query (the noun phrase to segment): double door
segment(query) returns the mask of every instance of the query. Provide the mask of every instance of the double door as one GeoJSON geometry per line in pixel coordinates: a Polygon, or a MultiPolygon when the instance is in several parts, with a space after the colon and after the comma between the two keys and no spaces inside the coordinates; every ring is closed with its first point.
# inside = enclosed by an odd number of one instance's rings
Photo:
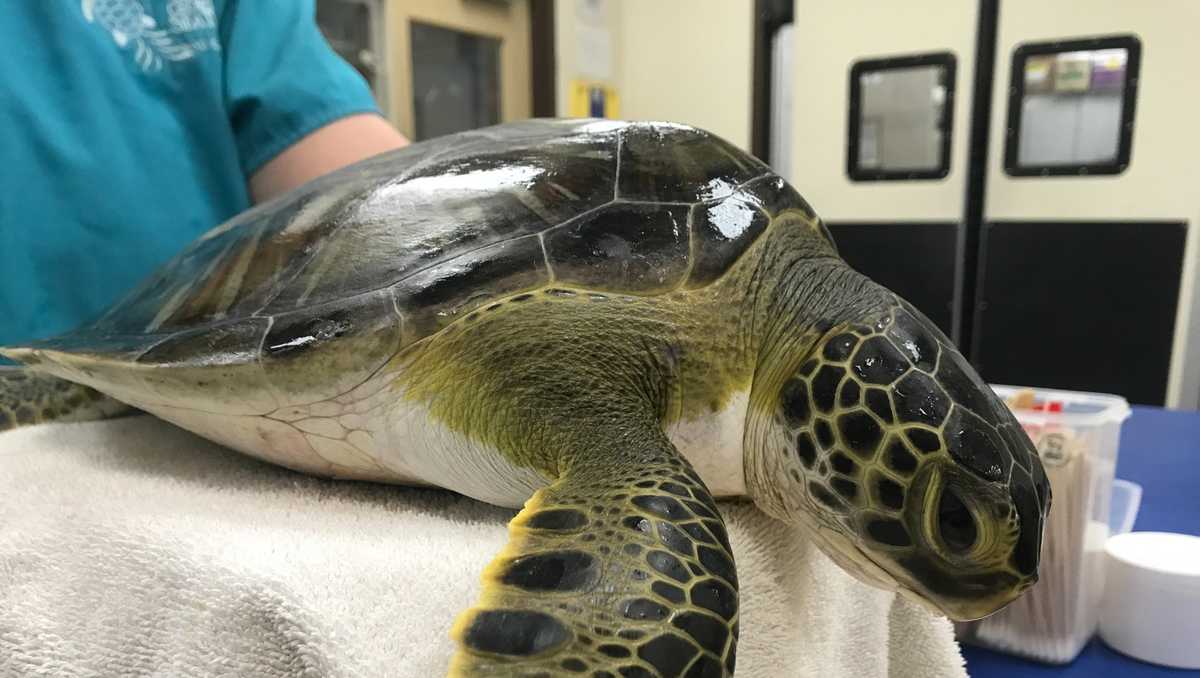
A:
{"type": "Polygon", "coordinates": [[[1200,80],[1194,76],[1200,47],[1181,27],[1200,24],[1200,3],[1166,0],[1152,4],[1092,0],[881,3],[865,0],[830,3],[796,0],[793,21],[776,48],[789,53],[786,141],[776,140],[776,162],[827,221],[848,262],[908,298],[950,335],[988,381],[1117,393],[1133,402],[1195,408],[1200,400],[1200,297],[1196,295],[1200,200],[1193,159],[1200,155],[1200,80]]]}

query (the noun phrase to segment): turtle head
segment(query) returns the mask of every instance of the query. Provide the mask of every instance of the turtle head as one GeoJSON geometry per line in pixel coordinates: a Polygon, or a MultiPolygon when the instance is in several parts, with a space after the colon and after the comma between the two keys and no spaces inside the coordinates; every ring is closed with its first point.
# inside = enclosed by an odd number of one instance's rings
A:
{"type": "Polygon", "coordinates": [[[830,557],[865,582],[897,591],[955,620],[977,619],[1000,609],[1037,581],[1043,523],[1050,505],[1050,488],[1033,445],[1009,410],[932,323],[912,307],[880,287],[883,302],[868,314],[835,322],[799,356],[777,361],[791,365],[762,395],[750,436],[757,443],[747,470],[751,494],[769,512],[805,526],[830,557]]]}

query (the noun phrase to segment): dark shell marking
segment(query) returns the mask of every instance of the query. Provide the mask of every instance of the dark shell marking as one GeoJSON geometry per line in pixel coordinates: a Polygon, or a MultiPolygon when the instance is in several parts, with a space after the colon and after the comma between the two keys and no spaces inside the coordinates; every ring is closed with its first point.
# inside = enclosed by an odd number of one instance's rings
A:
{"type": "Polygon", "coordinates": [[[570,633],[565,625],[547,614],[522,610],[486,610],[475,617],[465,636],[465,643],[478,651],[504,655],[523,656],[535,655],[562,645],[570,638],[570,633]]]}
{"type": "Polygon", "coordinates": [[[577,492],[555,486],[541,493],[538,507],[514,522],[514,541],[522,555],[498,561],[487,580],[487,609],[469,611],[462,642],[470,655],[479,658],[478,671],[503,673],[507,658],[520,659],[520,669],[552,675],[563,670],[587,674],[663,676],[719,675],[734,668],[738,615],[737,575],[725,527],[716,515],[710,494],[684,460],[670,460],[659,467],[640,469],[642,481],[612,484],[608,490],[594,480],[577,492]],[[587,534],[606,535],[593,542],[610,548],[603,562],[576,547],[579,525],[585,519],[587,534]]]}

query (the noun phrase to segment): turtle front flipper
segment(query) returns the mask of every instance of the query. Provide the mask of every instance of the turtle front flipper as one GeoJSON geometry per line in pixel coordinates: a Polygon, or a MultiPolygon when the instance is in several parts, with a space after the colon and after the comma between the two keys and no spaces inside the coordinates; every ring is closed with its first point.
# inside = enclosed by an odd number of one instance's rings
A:
{"type": "Polygon", "coordinates": [[[18,367],[0,366],[0,431],[46,422],[73,422],[99,420],[117,416],[133,411],[130,407],[86,386],[18,367]]]}
{"type": "Polygon", "coordinates": [[[481,602],[461,615],[452,632],[460,647],[451,665],[450,676],[531,676],[538,675],[635,676],[721,676],[733,673],[738,626],[737,576],[724,524],[706,486],[660,431],[647,449],[614,456],[591,453],[571,464],[554,484],[535,493],[510,525],[510,542],[484,572],[481,602]]]}

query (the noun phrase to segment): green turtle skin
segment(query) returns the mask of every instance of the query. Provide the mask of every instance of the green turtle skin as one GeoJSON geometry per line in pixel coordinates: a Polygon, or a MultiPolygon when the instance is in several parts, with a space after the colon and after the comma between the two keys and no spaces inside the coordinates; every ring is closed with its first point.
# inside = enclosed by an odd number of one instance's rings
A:
{"type": "Polygon", "coordinates": [[[339,171],[246,213],[202,237],[94,323],[65,336],[0,352],[25,364],[40,380],[0,380],[0,401],[11,412],[35,400],[42,420],[68,410],[54,393],[87,388],[245,452],[297,470],[337,477],[438,486],[501,505],[524,507],[510,525],[511,542],[486,570],[480,602],[458,617],[452,675],[718,676],[734,673],[739,626],[736,562],[714,496],[746,496],[772,516],[802,526],[831,558],[868,584],[895,590],[955,619],[979,618],[1005,605],[1036,581],[1042,526],[1050,504],[1049,486],[1032,445],[1010,413],[934,325],[897,296],[848,268],[808,203],[763,164],[709,133],[677,124],[544,120],[508,124],[420,143],[339,171]]]}
{"type": "Polygon", "coordinates": [[[0,366],[0,431],[47,422],[64,422],[91,421],[110,418],[131,412],[128,406],[86,386],[47,375],[9,366],[0,366]]]}

